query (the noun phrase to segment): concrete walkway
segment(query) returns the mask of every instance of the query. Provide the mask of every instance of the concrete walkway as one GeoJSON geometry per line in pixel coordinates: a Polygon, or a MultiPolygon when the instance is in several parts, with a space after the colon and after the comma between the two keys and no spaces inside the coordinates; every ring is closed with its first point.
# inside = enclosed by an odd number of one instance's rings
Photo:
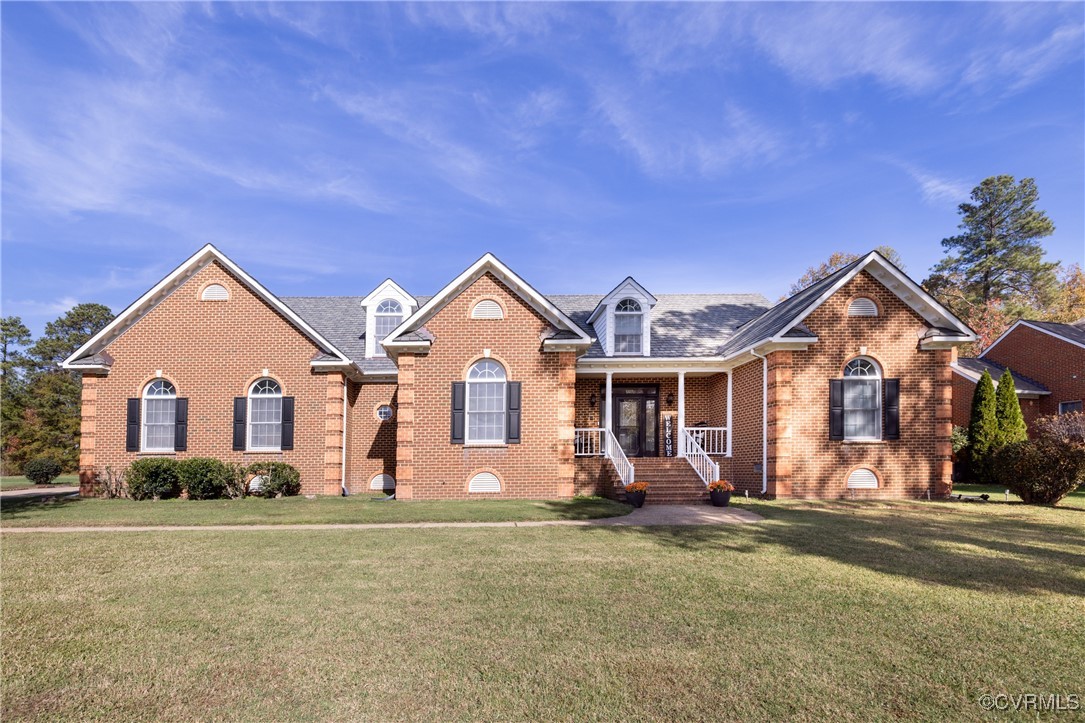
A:
{"type": "Polygon", "coordinates": [[[92,526],[2,527],[0,533],[152,532],[157,531],[268,531],[291,530],[362,530],[440,528],[494,528],[630,526],[691,526],[754,523],[764,518],[750,511],[731,507],[719,508],[703,505],[649,505],[624,516],[600,519],[504,522],[431,522],[336,524],[227,525],[92,526]]]}
{"type": "Polygon", "coordinates": [[[0,491],[0,499],[15,498],[27,498],[57,496],[64,496],[79,493],[79,486],[56,486],[54,487],[34,487],[14,490],[0,491]]]}

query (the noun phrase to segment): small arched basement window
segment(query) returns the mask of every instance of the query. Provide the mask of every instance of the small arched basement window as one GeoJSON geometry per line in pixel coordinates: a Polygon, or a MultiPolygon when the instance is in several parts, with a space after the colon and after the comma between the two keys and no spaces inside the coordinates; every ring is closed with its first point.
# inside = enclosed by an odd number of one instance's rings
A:
{"type": "Polygon", "coordinates": [[[210,284],[202,290],[201,297],[201,301],[227,301],[229,298],[229,292],[222,284],[210,284]]]}
{"type": "Polygon", "coordinates": [[[489,472],[481,472],[472,477],[469,483],[469,493],[499,493],[501,490],[501,484],[497,476],[489,472]]]}
{"type": "Polygon", "coordinates": [[[852,489],[877,489],[878,485],[878,478],[872,470],[865,468],[860,468],[851,472],[847,480],[847,488],[852,489]]]}
{"type": "Polygon", "coordinates": [[[476,319],[503,319],[504,317],[502,308],[496,301],[487,299],[478,302],[472,309],[471,318],[476,319]]]}
{"type": "Polygon", "coordinates": [[[851,301],[848,308],[848,317],[878,317],[878,308],[875,302],[871,299],[864,297],[859,297],[851,301]]]}
{"type": "Polygon", "coordinates": [[[396,485],[395,480],[393,476],[385,473],[374,475],[370,483],[370,490],[394,490],[396,485]]]}

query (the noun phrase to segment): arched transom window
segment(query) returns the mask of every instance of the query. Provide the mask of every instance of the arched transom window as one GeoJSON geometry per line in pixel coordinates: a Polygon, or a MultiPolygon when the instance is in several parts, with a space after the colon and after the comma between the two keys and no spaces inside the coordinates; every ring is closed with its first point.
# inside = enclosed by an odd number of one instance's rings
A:
{"type": "Polygon", "coordinates": [[[881,371],[876,362],[863,356],[849,361],[844,370],[844,439],[856,440],[880,439],[882,414],[881,403],[881,371]]]}
{"type": "Polygon", "coordinates": [[[272,379],[265,378],[257,381],[250,388],[248,402],[248,450],[280,450],[282,441],[282,414],[283,400],[282,389],[278,382],[272,379]]]}
{"type": "Polygon", "coordinates": [[[506,434],[505,414],[506,410],[506,373],[504,367],[496,361],[485,359],[473,364],[468,373],[466,383],[466,417],[466,443],[504,443],[506,434]]]}
{"type": "Polygon", "coordinates": [[[640,303],[634,299],[627,299],[620,300],[615,308],[614,346],[616,354],[641,354],[643,347],[643,311],[640,303]]]}
{"type": "Polygon", "coordinates": [[[176,389],[169,381],[162,379],[155,379],[144,388],[142,417],[143,421],[142,439],[143,443],[143,451],[153,452],[162,451],[173,451],[175,447],[176,406],[177,398],[176,389]]]}
{"type": "Polygon", "coordinates": [[[392,331],[402,323],[403,317],[402,305],[397,300],[387,299],[378,304],[375,311],[375,319],[376,349],[377,353],[384,353],[381,343],[392,331]]]}

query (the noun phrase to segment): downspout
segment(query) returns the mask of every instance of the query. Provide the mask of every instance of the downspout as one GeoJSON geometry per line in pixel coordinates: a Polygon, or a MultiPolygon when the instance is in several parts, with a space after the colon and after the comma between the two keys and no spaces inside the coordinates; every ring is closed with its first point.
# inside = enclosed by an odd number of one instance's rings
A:
{"type": "Polygon", "coordinates": [[[762,488],[761,493],[763,497],[767,492],[767,382],[767,355],[759,354],[755,349],[751,349],[751,354],[763,361],[763,369],[762,373],[763,381],[762,399],[763,403],[762,414],[763,429],[762,450],[762,488]]]}
{"type": "Polygon", "coordinates": [[[341,480],[342,496],[347,496],[349,494],[346,483],[346,471],[347,467],[346,463],[347,451],[347,431],[348,387],[348,381],[344,374],[343,389],[343,407],[342,430],[341,471],[341,480]]]}

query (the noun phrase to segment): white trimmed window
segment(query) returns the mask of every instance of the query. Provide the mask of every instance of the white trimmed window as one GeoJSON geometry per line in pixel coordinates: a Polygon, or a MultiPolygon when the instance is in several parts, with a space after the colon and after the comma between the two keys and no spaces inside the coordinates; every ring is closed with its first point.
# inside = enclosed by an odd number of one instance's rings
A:
{"type": "Polygon", "coordinates": [[[878,480],[876,475],[872,470],[865,468],[859,468],[850,473],[847,480],[847,488],[852,489],[877,489],[878,485],[878,480]]]}
{"type": "Polygon", "coordinates": [[[1072,401],[1060,402],[1058,408],[1058,414],[1063,415],[1083,411],[1083,403],[1080,399],[1076,401],[1072,401]]]}
{"type": "Polygon", "coordinates": [[[468,493],[501,493],[501,484],[499,478],[491,472],[480,472],[472,477],[469,482],[468,493]]]}
{"type": "Polygon", "coordinates": [[[864,297],[858,297],[849,303],[848,312],[848,316],[853,317],[878,317],[878,308],[875,302],[871,299],[864,297]]]}
{"type": "Polygon", "coordinates": [[[643,347],[643,311],[640,303],[636,300],[627,298],[619,301],[615,308],[614,317],[615,321],[614,340],[616,354],[641,354],[643,347]]]}
{"type": "Polygon", "coordinates": [[[210,284],[201,292],[201,300],[206,301],[227,301],[229,298],[229,292],[222,284],[210,284]]]}
{"type": "Polygon", "coordinates": [[[148,452],[171,452],[175,450],[176,389],[169,381],[162,379],[155,379],[144,388],[142,416],[142,450],[148,452]]]}
{"type": "Polygon", "coordinates": [[[506,405],[506,373],[504,367],[496,361],[485,359],[473,364],[468,373],[466,383],[466,443],[502,443],[506,441],[505,409],[506,405]]]}
{"type": "Polygon", "coordinates": [[[881,438],[881,372],[876,362],[863,356],[849,362],[845,368],[843,384],[844,396],[844,440],[873,440],[881,438]]]}
{"type": "Polygon", "coordinates": [[[472,310],[471,318],[478,319],[498,320],[504,318],[502,307],[494,300],[487,299],[477,302],[472,310]]]}
{"type": "Polygon", "coordinates": [[[377,418],[381,421],[388,421],[392,419],[394,415],[394,409],[389,405],[380,405],[376,411],[377,418]]]}
{"type": "Polygon", "coordinates": [[[281,451],[283,394],[279,383],[271,379],[264,378],[257,381],[250,388],[248,399],[248,426],[247,449],[255,451],[281,451]]]}
{"type": "Polygon", "coordinates": [[[375,311],[375,352],[383,356],[384,352],[381,342],[397,327],[403,322],[403,307],[398,301],[391,299],[385,299],[378,304],[375,311]]]}

